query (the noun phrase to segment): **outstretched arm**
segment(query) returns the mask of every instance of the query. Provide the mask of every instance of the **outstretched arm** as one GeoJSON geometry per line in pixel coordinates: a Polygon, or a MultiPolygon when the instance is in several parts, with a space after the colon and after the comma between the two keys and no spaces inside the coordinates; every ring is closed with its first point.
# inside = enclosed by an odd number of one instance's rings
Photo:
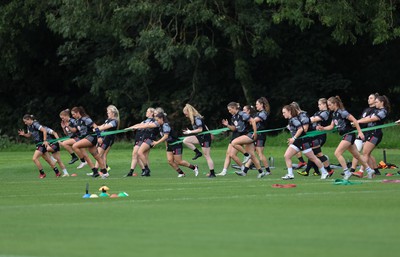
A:
{"type": "Polygon", "coordinates": [[[25,131],[21,129],[18,130],[18,135],[21,136],[28,138],[31,137],[31,133],[27,132],[29,133],[25,133],[25,131]]]}
{"type": "Polygon", "coordinates": [[[169,136],[169,134],[164,134],[162,138],[161,138],[157,141],[153,141],[152,146],[154,146],[158,145],[158,144],[163,142],[167,140],[169,136]]]}
{"type": "Polygon", "coordinates": [[[353,115],[350,114],[347,118],[347,119],[353,123],[353,126],[357,129],[359,138],[363,140],[364,140],[364,135],[358,122],[357,119],[355,119],[353,115]]]}
{"type": "Polygon", "coordinates": [[[317,130],[322,131],[328,130],[332,130],[334,127],[334,122],[332,121],[330,125],[324,127],[324,126],[319,125],[317,126],[317,130]]]}

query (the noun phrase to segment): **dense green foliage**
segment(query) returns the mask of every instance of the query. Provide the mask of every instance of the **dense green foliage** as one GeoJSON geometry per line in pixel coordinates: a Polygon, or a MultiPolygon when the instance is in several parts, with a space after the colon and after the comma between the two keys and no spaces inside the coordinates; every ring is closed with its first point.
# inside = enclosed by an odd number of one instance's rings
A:
{"type": "Polygon", "coordinates": [[[376,91],[389,96],[395,108],[391,119],[397,118],[399,114],[396,108],[400,100],[399,55],[399,10],[395,1],[314,1],[240,0],[236,1],[216,0],[211,1],[101,0],[93,1],[65,0],[38,1],[34,0],[10,0],[0,2],[0,134],[5,134],[14,140],[16,128],[22,127],[20,120],[24,113],[34,113],[42,123],[58,129],[58,114],[63,109],[82,105],[95,120],[101,122],[105,117],[105,107],[112,103],[120,108],[122,127],[141,120],[147,106],[163,106],[177,127],[187,127],[187,122],[181,113],[184,103],[191,102],[206,118],[210,128],[220,127],[220,120],[228,116],[225,106],[228,102],[253,103],[258,97],[265,96],[270,100],[272,108],[270,127],[279,127],[286,122],[280,116],[280,109],[284,104],[296,100],[309,112],[315,111],[317,98],[340,94],[349,110],[357,116],[365,105],[368,94],[376,91]]]}

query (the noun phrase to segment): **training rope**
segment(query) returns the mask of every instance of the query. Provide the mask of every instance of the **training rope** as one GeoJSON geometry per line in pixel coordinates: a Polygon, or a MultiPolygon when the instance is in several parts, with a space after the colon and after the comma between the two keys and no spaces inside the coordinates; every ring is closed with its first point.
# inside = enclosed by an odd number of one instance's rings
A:
{"type": "MultiPolygon", "coordinates": [[[[216,135],[222,133],[222,132],[230,130],[231,129],[225,128],[220,128],[222,129],[211,130],[203,132],[196,134],[192,134],[194,135],[211,134],[216,135]]],[[[266,130],[257,131],[257,134],[267,133],[269,132],[281,130],[285,129],[287,127],[281,127],[283,128],[279,128],[266,130]]],[[[183,142],[184,138],[188,137],[186,136],[184,137],[179,137],[179,140],[175,142],[169,144],[169,145],[173,145],[178,144],[183,142]]],[[[250,132],[251,135],[254,132],[250,132]]],[[[187,136],[191,136],[193,135],[189,135],[187,136]]]]}
{"type": "MultiPolygon", "coordinates": [[[[319,131],[312,131],[305,133],[307,134],[298,138],[313,137],[324,134],[337,132],[337,128],[331,130],[319,131]]],[[[362,132],[391,127],[399,125],[399,124],[395,122],[361,129],[362,132]]],[[[210,130],[202,132],[197,134],[192,135],[199,135],[208,134],[217,135],[223,132],[231,130],[227,128],[219,128],[221,129],[210,130]]],[[[123,130],[105,131],[101,132],[101,136],[113,135],[116,134],[125,133],[134,130],[132,129],[121,129],[123,130]]],[[[57,142],[61,142],[72,138],[67,136],[60,138],[47,140],[51,144],[57,142]]],[[[270,132],[282,130],[286,129],[286,127],[279,128],[265,130],[257,131],[257,134],[269,133],[270,132]]],[[[179,137],[179,140],[170,144],[171,145],[182,143],[184,138],[188,137],[186,136],[182,137],[179,137]]],[[[358,133],[357,129],[344,134],[345,135],[353,133],[358,133]]],[[[37,146],[43,144],[43,141],[36,144],[37,146]]],[[[95,133],[90,135],[96,135],[95,133]]],[[[187,136],[192,136],[191,134],[187,136]]]]}
{"type": "MultiPolygon", "coordinates": [[[[313,131],[307,132],[307,134],[303,136],[299,137],[300,138],[312,137],[332,132],[332,133],[337,132],[337,128],[335,128],[331,130],[321,131],[313,131]]],[[[398,123],[392,122],[394,123],[389,123],[387,124],[370,127],[361,129],[362,132],[374,130],[390,127],[398,125],[398,123]]],[[[358,133],[358,131],[357,130],[353,130],[349,132],[348,132],[342,135],[345,135],[353,133],[358,133]]]]}
{"type": "MultiPolygon", "coordinates": [[[[394,122],[392,123],[390,123],[376,126],[372,127],[368,127],[368,128],[361,129],[362,132],[367,131],[368,131],[384,128],[395,126],[400,124],[394,122]]],[[[352,133],[357,133],[357,130],[354,130],[349,132],[345,134],[343,135],[346,135],[352,133]]]]}

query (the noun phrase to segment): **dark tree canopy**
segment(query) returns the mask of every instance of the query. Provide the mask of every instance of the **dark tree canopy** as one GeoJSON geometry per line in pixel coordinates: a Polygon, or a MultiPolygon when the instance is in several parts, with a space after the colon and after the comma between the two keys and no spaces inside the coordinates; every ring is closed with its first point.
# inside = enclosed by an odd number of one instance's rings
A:
{"type": "Polygon", "coordinates": [[[189,101],[205,116],[210,127],[220,127],[220,120],[227,117],[226,104],[231,101],[253,104],[258,97],[266,96],[271,103],[272,111],[270,127],[278,127],[286,122],[280,117],[280,108],[285,104],[297,100],[309,112],[315,111],[317,98],[340,95],[349,109],[357,116],[365,106],[368,95],[377,92],[388,95],[395,107],[391,117],[396,118],[400,115],[396,108],[400,100],[399,55],[399,9],[396,1],[354,1],[346,0],[330,1],[264,0],[248,1],[244,0],[230,1],[225,0],[159,1],[98,0],[94,1],[68,0],[37,1],[33,0],[12,0],[0,2],[0,104],[1,134],[16,136],[15,130],[22,127],[21,118],[26,113],[35,114],[43,123],[58,129],[60,110],[82,105],[96,121],[103,122],[106,105],[113,104],[120,108],[122,127],[143,119],[144,111],[148,106],[162,106],[178,126],[187,126],[187,121],[182,114],[183,105],[189,101]]]}

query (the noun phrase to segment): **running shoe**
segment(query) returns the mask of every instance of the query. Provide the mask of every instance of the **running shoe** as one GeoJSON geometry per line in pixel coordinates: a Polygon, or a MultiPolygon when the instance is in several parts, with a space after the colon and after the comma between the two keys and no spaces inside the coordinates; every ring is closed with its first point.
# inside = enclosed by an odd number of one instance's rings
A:
{"type": "Polygon", "coordinates": [[[290,180],[294,179],[294,176],[287,174],[281,178],[284,180],[290,180]]]}
{"type": "Polygon", "coordinates": [[[206,176],[209,178],[214,178],[217,176],[213,173],[208,173],[206,176]]]}
{"type": "Polygon", "coordinates": [[[371,170],[368,171],[367,175],[368,179],[372,179],[375,175],[375,171],[371,169],[371,170]]]}
{"type": "Polygon", "coordinates": [[[346,180],[347,180],[354,174],[349,171],[345,171],[347,172],[344,172],[344,173],[343,179],[346,180]]]}
{"type": "Polygon", "coordinates": [[[242,171],[235,171],[235,175],[236,174],[240,176],[247,176],[247,173],[246,173],[242,171]]]}
{"type": "Polygon", "coordinates": [[[224,176],[228,173],[225,171],[221,171],[221,172],[216,174],[216,176],[224,176]]]}
{"type": "Polygon", "coordinates": [[[88,162],[81,162],[79,166],[78,165],[77,169],[81,169],[88,164],[86,163],[88,162]]]}
{"type": "Polygon", "coordinates": [[[270,175],[270,172],[263,171],[263,172],[258,174],[257,177],[258,178],[264,178],[262,177],[266,176],[270,175]]]}
{"type": "Polygon", "coordinates": [[[309,172],[305,171],[301,171],[299,170],[296,172],[300,175],[305,176],[309,176],[309,172]]]}
{"type": "Polygon", "coordinates": [[[150,170],[149,169],[145,170],[142,174],[142,176],[149,177],[150,175],[150,170]]]}
{"type": "Polygon", "coordinates": [[[68,163],[68,164],[72,164],[79,160],[79,158],[77,157],[72,157],[72,158],[68,163]]]}
{"type": "Polygon", "coordinates": [[[251,156],[252,155],[247,155],[249,156],[244,156],[244,158],[242,162],[244,164],[245,164],[250,160],[251,156]]]}
{"type": "Polygon", "coordinates": [[[194,160],[195,160],[203,155],[201,152],[197,152],[193,158],[191,159],[194,160]]]}
{"type": "Polygon", "coordinates": [[[299,162],[297,166],[297,169],[299,169],[306,166],[308,164],[305,162],[299,162]]]}
{"type": "Polygon", "coordinates": [[[321,180],[324,180],[328,178],[329,177],[329,173],[327,172],[323,173],[321,176],[321,180]]]}

